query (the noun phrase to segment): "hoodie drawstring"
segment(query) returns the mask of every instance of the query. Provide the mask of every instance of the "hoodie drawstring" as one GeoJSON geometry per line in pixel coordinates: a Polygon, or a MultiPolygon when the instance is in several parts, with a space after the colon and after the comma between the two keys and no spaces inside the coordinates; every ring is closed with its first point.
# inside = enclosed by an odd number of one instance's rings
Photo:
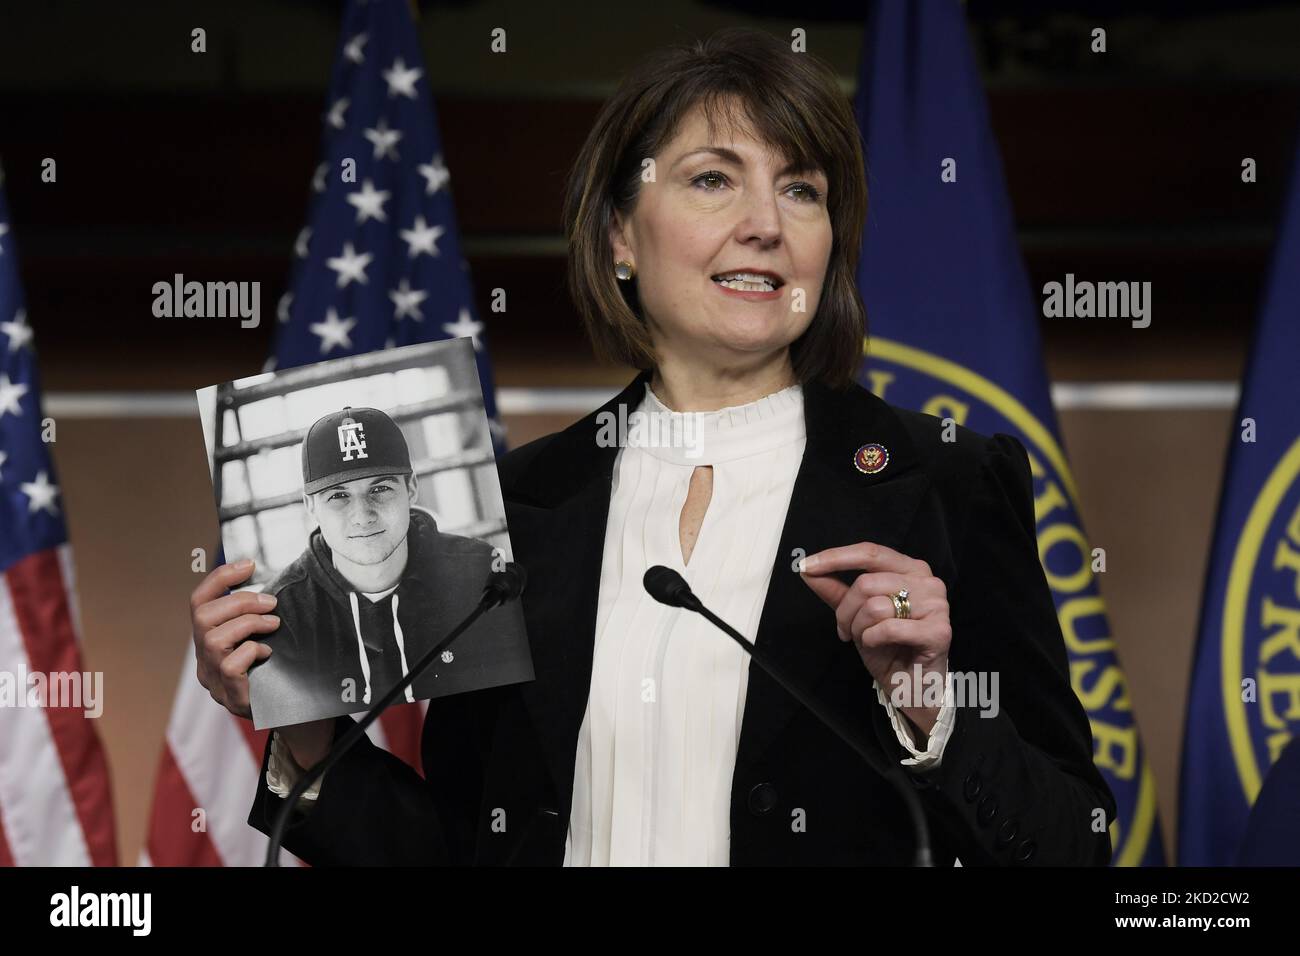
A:
{"type": "MultiPolygon", "coordinates": [[[[404,648],[404,639],[398,616],[398,595],[395,591],[392,596],[392,608],[394,632],[399,652],[403,678],[409,673],[404,648]]],[[[405,689],[406,700],[413,703],[415,699],[412,688],[409,684],[405,689]]]]}
{"type": "MultiPolygon", "coordinates": [[[[365,688],[362,703],[370,704],[371,696],[370,667],[360,628],[359,604],[356,592],[348,592],[357,641],[362,672],[365,680],[365,688]]],[[[393,626],[399,654],[403,678],[409,673],[404,646],[404,637],[398,617],[398,595],[394,591],[392,599],[393,626]]],[[[407,702],[415,702],[412,686],[408,685],[404,691],[407,702]]]]}
{"type": "Polygon", "coordinates": [[[361,668],[365,681],[365,689],[362,702],[368,705],[371,699],[370,670],[368,659],[362,638],[360,626],[359,607],[356,592],[349,592],[349,597],[355,631],[357,639],[361,668]]]}

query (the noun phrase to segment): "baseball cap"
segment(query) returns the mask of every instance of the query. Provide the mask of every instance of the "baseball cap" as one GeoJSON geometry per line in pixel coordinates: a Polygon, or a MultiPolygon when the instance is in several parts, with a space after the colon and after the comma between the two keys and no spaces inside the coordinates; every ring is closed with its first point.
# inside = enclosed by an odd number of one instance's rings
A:
{"type": "Polygon", "coordinates": [[[302,445],[302,464],[304,491],[309,495],[340,483],[362,478],[390,474],[410,475],[413,471],[408,447],[399,427],[386,413],[373,408],[350,406],[320,418],[309,428],[302,445]]]}

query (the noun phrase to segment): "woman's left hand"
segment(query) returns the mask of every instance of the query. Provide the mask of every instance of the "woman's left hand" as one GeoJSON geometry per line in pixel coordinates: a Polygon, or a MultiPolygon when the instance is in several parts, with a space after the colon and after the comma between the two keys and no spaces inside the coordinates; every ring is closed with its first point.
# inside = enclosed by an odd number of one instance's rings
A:
{"type": "MultiPolygon", "coordinates": [[[[925,684],[913,689],[916,665],[920,665],[922,677],[933,672],[945,679],[951,635],[946,587],[926,563],[877,544],[864,542],[829,549],[804,557],[801,578],[835,612],[840,640],[854,642],[865,666],[892,701],[897,694],[920,705],[925,684]],[[892,596],[906,588],[911,618],[898,618],[892,596]],[[835,572],[862,571],[849,586],[835,572]]],[[[940,714],[940,706],[906,706],[897,708],[928,736],[940,714]]]]}

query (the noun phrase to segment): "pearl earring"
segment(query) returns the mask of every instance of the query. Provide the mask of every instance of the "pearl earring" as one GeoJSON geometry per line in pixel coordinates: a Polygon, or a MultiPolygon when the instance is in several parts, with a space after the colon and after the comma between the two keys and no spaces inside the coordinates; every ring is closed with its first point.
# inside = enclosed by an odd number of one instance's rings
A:
{"type": "Polygon", "coordinates": [[[615,270],[616,278],[622,281],[630,280],[635,274],[635,269],[632,263],[625,260],[619,260],[615,265],[615,270]]]}

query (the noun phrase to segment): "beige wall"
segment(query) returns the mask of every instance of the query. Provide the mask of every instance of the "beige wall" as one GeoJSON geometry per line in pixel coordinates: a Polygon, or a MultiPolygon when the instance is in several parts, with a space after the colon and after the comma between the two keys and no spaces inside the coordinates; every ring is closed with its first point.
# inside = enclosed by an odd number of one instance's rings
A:
{"type": "MultiPolygon", "coordinates": [[[[145,838],[152,785],[167,719],[189,640],[187,595],[198,577],[191,570],[191,548],[213,549],[217,531],[201,431],[197,419],[74,419],[61,417],[55,452],[78,573],[87,668],[105,672],[105,710],[98,727],[108,749],[123,862],[134,862],[145,838]]],[[[1107,571],[1101,584],[1156,780],[1167,847],[1173,834],[1182,718],[1200,596],[1230,418],[1229,412],[1072,412],[1060,416],[1084,505],[1084,519],[1093,545],[1107,549],[1107,571]]],[[[566,425],[565,416],[506,417],[513,444],[566,425]]]]}

